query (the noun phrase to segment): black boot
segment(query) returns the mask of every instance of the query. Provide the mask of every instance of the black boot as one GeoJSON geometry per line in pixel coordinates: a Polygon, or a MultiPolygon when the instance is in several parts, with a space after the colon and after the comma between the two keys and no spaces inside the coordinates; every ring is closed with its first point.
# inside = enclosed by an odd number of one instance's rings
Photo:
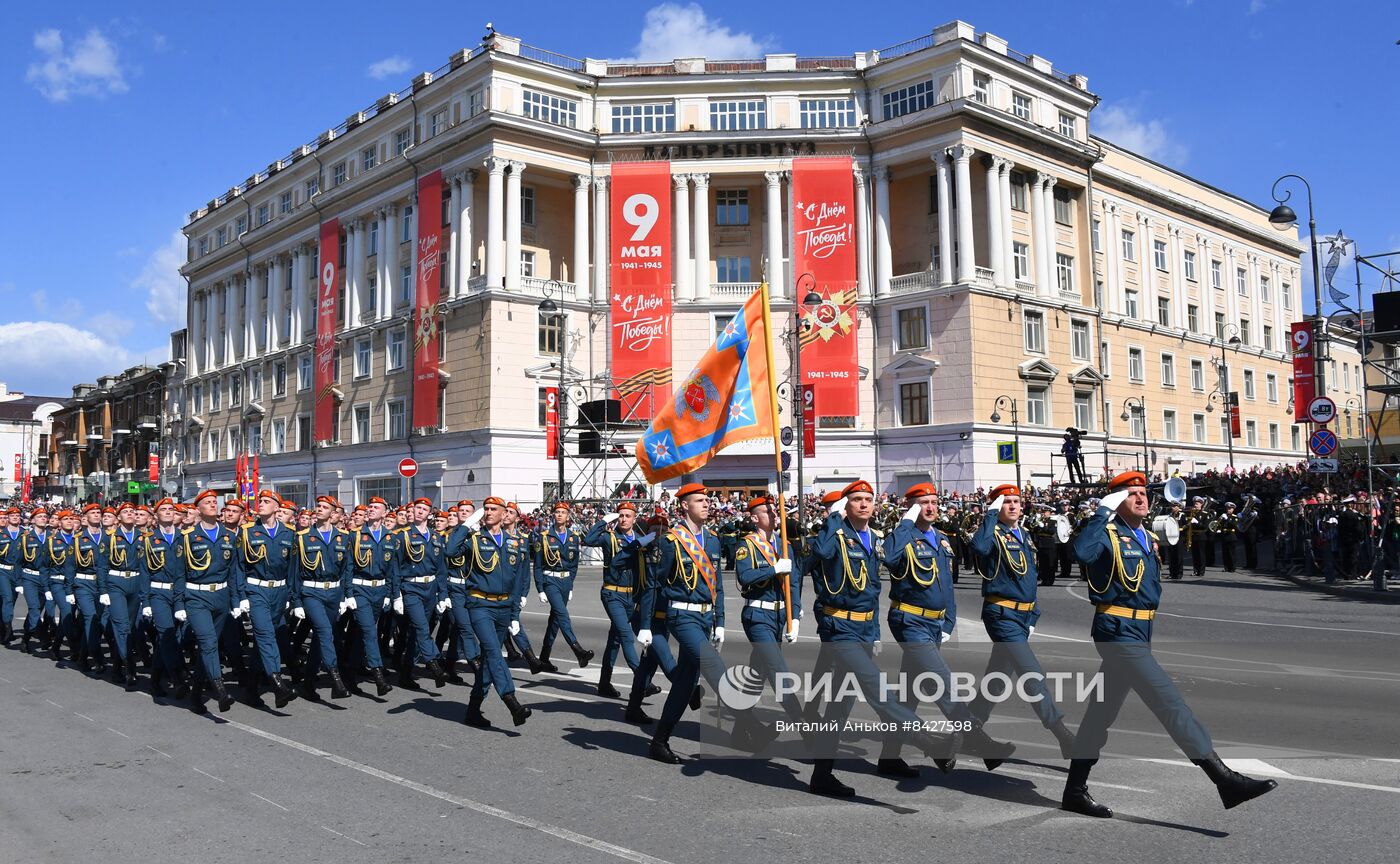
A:
{"type": "Polygon", "coordinates": [[[756,753],[768,747],[778,735],[776,729],[761,722],[751,709],[736,713],[734,726],[731,732],[731,746],[736,749],[756,753]]]}
{"type": "Polygon", "coordinates": [[[488,729],[492,725],[482,712],[481,708],[485,695],[484,691],[479,695],[474,692],[471,697],[463,720],[464,724],[475,728],[488,729]]]}
{"type": "Polygon", "coordinates": [[[646,714],[642,707],[642,691],[634,687],[630,694],[624,717],[625,721],[631,723],[639,725],[648,725],[653,722],[653,718],[646,714]]]}
{"type": "Polygon", "coordinates": [[[349,697],[350,693],[346,686],[338,669],[332,668],[328,673],[331,679],[332,687],[332,699],[344,699],[349,697]]]}
{"type": "Polygon", "coordinates": [[[662,692],[662,688],[658,685],[653,683],[648,685],[645,690],[644,696],[647,697],[658,695],[662,692]]]}
{"type": "Polygon", "coordinates": [[[1062,799],[1062,810],[1097,818],[1111,818],[1114,812],[1108,807],[1097,802],[1088,792],[1087,781],[1090,771],[1097,760],[1093,759],[1072,759],[1070,765],[1067,780],[1062,799]]]}
{"type": "Polygon", "coordinates": [[[1062,719],[1050,728],[1059,745],[1062,758],[1067,759],[1072,759],[1075,740],[1075,733],[1070,731],[1065,725],[1062,719]]]}
{"type": "Polygon", "coordinates": [[[433,677],[435,686],[440,689],[444,687],[446,683],[446,673],[438,659],[435,658],[424,663],[425,667],[433,677]]]}
{"type": "Polygon", "coordinates": [[[530,708],[521,704],[513,692],[504,695],[502,698],[510,712],[515,726],[521,726],[526,722],[533,712],[530,708]]]}
{"type": "Polygon", "coordinates": [[[27,654],[32,654],[31,641],[33,635],[30,627],[26,624],[23,633],[21,643],[21,652],[27,654]]]}
{"type": "Polygon", "coordinates": [[[382,668],[376,667],[369,670],[370,675],[376,686],[377,695],[384,696],[392,691],[392,687],[387,680],[385,676],[382,668]]]}
{"type": "Polygon", "coordinates": [[[854,788],[842,783],[833,774],[834,760],[830,759],[818,759],[815,763],[813,773],[809,782],[809,791],[815,794],[836,797],[852,797],[855,793],[854,788]]]}
{"type": "Polygon", "coordinates": [[[1277,782],[1271,779],[1263,780],[1251,778],[1234,771],[1224,764],[1216,752],[1212,752],[1204,759],[1193,759],[1193,763],[1201,767],[1216,786],[1225,809],[1231,809],[1277,788],[1277,782]]]}
{"type": "Polygon", "coordinates": [[[532,648],[527,648],[521,653],[526,661],[531,674],[538,674],[543,671],[549,671],[558,672],[557,667],[543,661],[535,655],[532,648]]]}
{"type": "Polygon", "coordinates": [[[271,686],[274,692],[274,704],[279,709],[283,708],[291,701],[295,698],[295,692],[288,682],[280,675],[275,674],[271,676],[271,686]]]}
{"type": "Polygon", "coordinates": [[[978,727],[964,734],[965,749],[969,752],[981,757],[988,771],[994,770],[1015,752],[1015,745],[1009,742],[1002,742],[992,739],[982,727],[978,727]]]}
{"type": "Polygon", "coordinates": [[[937,736],[926,732],[919,732],[910,736],[907,740],[933,761],[941,773],[949,774],[955,769],[957,762],[956,756],[963,744],[963,735],[957,731],[946,737],[937,736]]]}
{"type": "Polygon", "coordinates": [[[178,700],[182,700],[190,696],[193,686],[189,675],[186,674],[180,677],[175,690],[174,697],[178,700]]]}
{"type": "Polygon", "coordinates": [[[679,764],[683,762],[682,758],[673,752],[669,745],[669,740],[675,724],[662,721],[658,726],[650,743],[648,754],[651,759],[668,764],[679,764]]]}
{"type": "Polygon", "coordinates": [[[411,661],[405,660],[398,670],[398,678],[397,682],[399,687],[411,690],[418,690],[415,680],[412,663],[411,661]]]}
{"type": "Polygon", "coordinates": [[[511,662],[521,659],[522,655],[520,651],[512,639],[507,639],[504,644],[507,660],[511,662]]]}
{"type": "Polygon", "coordinates": [[[580,668],[585,668],[595,655],[593,651],[583,648],[578,642],[569,644],[578,662],[580,668]]]}
{"type": "Polygon", "coordinates": [[[897,757],[891,758],[880,758],[877,763],[877,774],[903,779],[917,778],[921,775],[917,767],[909,765],[904,759],[897,757]]]}
{"type": "Polygon", "coordinates": [[[621,694],[611,683],[612,670],[610,666],[605,666],[601,671],[597,691],[598,695],[607,698],[620,698],[621,694]]]}
{"type": "Polygon", "coordinates": [[[689,701],[689,707],[693,710],[698,710],[701,708],[704,691],[702,687],[697,684],[691,694],[689,701]]]}
{"type": "Polygon", "coordinates": [[[226,713],[234,706],[234,700],[228,692],[221,678],[215,678],[210,683],[218,702],[219,709],[221,713],[226,713]]]}

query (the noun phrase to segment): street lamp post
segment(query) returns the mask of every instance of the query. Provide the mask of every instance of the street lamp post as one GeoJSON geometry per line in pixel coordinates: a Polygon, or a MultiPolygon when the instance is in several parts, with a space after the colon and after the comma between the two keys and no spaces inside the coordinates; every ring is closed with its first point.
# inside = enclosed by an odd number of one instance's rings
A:
{"type": "Polygon", "coordinates": [[[1021,465],[1019,445],[1019,431],[1018,408],[1017,399],[1004,394],[998,396],[994,403],[994,410],[990,418],[993,423],[999,423],[1001,419],[999,409],[1004,405],[1009,405],[1013,430],[1013,439],[1015,451],[1015,467],[1017,488],[1021,488],[1021,465]]]}
{"type": "Polygon", "coordinates": [[[801,334],[812,326],[803,320],[801,313],[802,306],[817,306],[823,299],[815,292],[816,280],[812,273],[805,273],[798,277],[796,285],[799,293],[804,286],[808,290],[799,303],[794,305],[792,334],[792,403],[797,448],[796,461],[797,469],[796,498],[800,525],[805,491],[804,478],[805,431],[805,404],[801,364],[801,334]]]}
{"type": "Polygon", "coordinates": [[[556,447],[557,471],[556,501],[561,501],[565,499],[564,490],[564,409],[563,405],[564,387],[565,344],[566,332],[563,313],[560,305],[556,304],[553,297],[558,296],[562,304],[562,285],[558,280],[550,279],[544,283],[543,290],[545,296],[538,308],[540,312],[554,317],[557,327],[558,369],[558,382],[556,392],[556,410],[557,414],[556,429],[557,443],[556,447]]]}
{"type": "MultiPolygon", "coordinates": [[[[1208,394],[1206,410],[1210,412],[1213,408],[1213,402],[1219,399],[1228,417],[1233,407],[1231,403],[1229,373],[1226,356],[1226,345],[1238,347],[1241,343],[1238,326],[1231,323],[1226,325],[1218,340],[1220,349],[1219,371],[1220,377],[1218,387],[1208,394]],[[1230,335],[1225,339],[1226,332],[1230,335]]],[[[1223,436],[1226,440],[1230,470],[1234,470],[1233,429],[1223,436]]]]}
{"type": "MultiPolygon", "coordinates": [[[[1279,187],[1284,181],[1291,178],[1300,181],[1306,189],[1310,243],[1313,274],[1314,314],[1313,342],[1312,347],[1314,362],[1314,397],[1325,396],[1324,361],[1326,339],[1321,296],[1321,266],[1319,258],[1311,189],[1307,180],[1300,175],[1289,173],[1277,179],[1271,190],[1271,194],[1277,205],[1269,214],[1269,222],[1280,229],[1291,228],[1297,223],[1297,217],[1293,209],[1286,204],[1292,193],[1285,189],[1280,197],[1279,187]]],[[[1307,406],[1297,406],[1296,410],[1302,412],[1307,410],[1307,406]]]]}
{"type": "Polygon", "coordinates": [[[1151,463],[1149,452],[1147,429],[1147,419],[1145,401],[1142,397],[1135,397],[1131,396],[1124,400],[1124,408],[1120,418],[1124,422],[1128,422],[1130,417],[1129,411],[1130,407],[1139,413],[1141,420],[1142,441],[1143,447],[1143,469],[1145,474],[1150,474],[1151,463]]]}

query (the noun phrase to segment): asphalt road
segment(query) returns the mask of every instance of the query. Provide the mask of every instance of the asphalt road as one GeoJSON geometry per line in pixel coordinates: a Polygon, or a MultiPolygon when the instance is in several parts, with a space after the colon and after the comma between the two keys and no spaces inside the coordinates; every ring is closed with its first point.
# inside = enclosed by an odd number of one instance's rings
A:
{"type": "MultiPolygon", "coordinates": [[[[810,766],[795,749],[768,760],[710,757],[671,767],[646,760],[647,733],[622,722],[622,703],[595,696],[596,663],[578,671],[565,649],[554,654],[564,674],[535,676],[516,669],[521,698],[536,714],[517,731],[494,695],[485,708],[498,727],[487,732],[461,726],[466,687],[320,702],[295,701],[282,712],[239,706],[206,717],[12,650],[0,652],[0,862],[238,862],[259,861],[413,862],[448,859],[523,862],[905,861],[921,859],[1023,861],[1389,861],[1400,840],[1400,737],[1393,728],[1400,697],[1400,626],[1396,608],[1311,593],[1273,579],[1210,571],[1204,580],[1168,584],[1156,633],[1156,652],[1229,762],[1247,773],[1279,779],[1275,793],[1225,812],[1205,776],[1171,748],[1156,720],[1132,696],[1118,721],[1090,788],[1119,815],[1104,823],[1057,810],[1065,769],[1052,740],[1024,705],[1003,705],[988,726],[993,735],[1018,741],[1016,758],[991,774],[966,757],[947,777],[924,763],[919,780],[897,782],[875,775],[870,759],[845,759],[837,766],[859,797],[841,801],[814,797],[804,789],[810,766]]],[[[1082,583],[1042,589],[1043,616],[1032,643],[1046,668],[1094,668],[1082,583]]],[[[966,617],[945,653],[954,668],[979,669],[985,655],[974,585],[965,578],[957,591],[966,617]]],[[[606,630],[593,571],[581,575],[573,606],[583,644],[600,649],[606,630]]],[[[672,744],[683,755],[711,752],[687,719],[672,744]]],[[[728,661],[745,657],[737,603],[730,598],[728,661]]],[[[522,619],[537,644],[545,622],[533,597],[522,619]]],[[[697,722],[711,723],[715,699],[710,693],[697,722]]],[[[872,742],[857,740],[850,753],[873,755],[872,742]]],[[[1070,704],[1067,719],[1076,726],[1083,708],[1070,704]]],[[[623,690],[631,679],[623,666],[614,679],[623,690]]]]}

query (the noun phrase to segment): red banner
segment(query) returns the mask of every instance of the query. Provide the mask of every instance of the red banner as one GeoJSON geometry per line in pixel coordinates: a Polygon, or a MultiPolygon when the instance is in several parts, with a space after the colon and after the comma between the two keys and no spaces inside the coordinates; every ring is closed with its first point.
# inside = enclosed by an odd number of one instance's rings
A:
{"type": "Polygon", "coordinates": [[[148,463],[148,480],[152,483],[159,483],[159,461],[158,448],[156,444],[152,443],[149,448],[148,463]]]}
{"type": "Polygon", "coordinates": [[[17,483],[23,482],[24,473],[23,462],[23,454],[16,454],[15,456],[13,480],[17,483]]]}
{"type": "Polygon", "coordinates": [[[547,459],[554,460],[559,459],[558,434],[559,430],[558,417],[558,392],[556,387],[546,388],[546,420],[547,436],[546,440],[547,454],[547,459]]]}
{"type": "Polygon", "coordinates": [[[815,454],[815,434],[817,423],[817,414],[815,408],[815,387],[810,384],[803,384],[801,388],[803,437],[803,452],[804,458],[813,458],[815,454]]]}
{"type": "Polygon", "coordinates": [[[1293,423],[1308,423],[1308,407],[1315,397],[1315,356],[1313,342],[1313,321],[1299,321],[1291,324],[1290,331],[1290,339],[1293,373],[1293,423]]]}
{"type": "Polygon", "coordinates": [[[441,316],[440,293],[442,241],[442,171],[434,171],[420,179],[416,212],[418,220],[415,271],[414,393],[413,427],[438,427],[440,414],[439,341],[441,337],[439,322],[441,316]]]}
{"type": "Polygon", "coordinates": [[[630,420],[649,419],[670,400],[672,375],[671,327],[672,271],[672,182],[669,161],[616,164],[612,165],[610,218],[612,366],[618,397],[624,402],[623,415],[630,420]]]}
{"type": "Polygon", "coordinates": [[[26,473],[23,480],[22,497],[21,502],[26,505],[30,503],[32,491],[32,477],[26,473]]]}
{"type": "Polygon", "coordinates": [[[1228,394],[1228,406],[1230,421],[1231,437],[1237,439],[1241,437],[1241,426],[1238,393],[1233,391],[1228,394]]]}
{"type": "Polygon", "coordinates": [[[792,161],[793,247],[796,299],[798,303],[810,292],[815,292],[824,302],[814,306],[798,305],[806,326],[801,336],[802,383],[814,385],[821,407],[820,416],[856,416],[859,412],[857,354],[857,270],[855,241],[853,159],[849,157],[829,158],[797,158],[792,161]]]}
{"type": "Polygon", "coordinates": [[[335,384],[334,355],[340,281],[340,227],[338,219],[332,219],[320,225],[319,266],[317,297],[314,384],[314,438],[316,442],[330,441],[334,437],[335,415],[338,409],[332,390],[335,384]]]}

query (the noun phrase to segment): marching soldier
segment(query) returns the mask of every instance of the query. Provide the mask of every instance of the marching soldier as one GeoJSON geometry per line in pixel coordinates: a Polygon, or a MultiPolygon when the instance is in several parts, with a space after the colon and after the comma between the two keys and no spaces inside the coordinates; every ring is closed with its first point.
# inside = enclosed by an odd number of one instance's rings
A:
{"type": "Polygon", "coordinates": [[[439,661],[439,651],[433,639],[429,622],[429,613],[440,602],[447,601],[444,539],[428,527],[433,505],[428,498],[417,498],[411,506],[411,524],[400,530],[395,546],[396,553],[391,584],[392,608],[402,619],[395,648],[399,672],[399,685],[406,688],[414,688],[412,668],[416,659],[423,663],[433,677],[436,687],[441,688],[446,685],[446,674],[439,661]]]}
{"type": "Polygon", "coordinates": [[[203,689],[207,685],[214,691],[221,713],[230,710],[234,702],[224,685],[219,653],[222,642],[232,658],[239,652],[234,628],[226,626],[235,607],[231,600],[237,592],[240,575],[238,563],[234,556],[236,536],[218,521],[219,508],[218,493],[208,488],[197,495],[194,502],[197,518],[196,524],[184,530],[176,549],[175,591],[178,607],[175,618],[186,621],[194,634],[199,657],[191,690],[192,708],[196,713],[207,713],[203,689]]]}
{"type": "MultiPolygon", "coordinates": [[[[751,665],[776,689],[777,675],[789,672],[779,647],[782,642],[796,643],[802,614],[800,571],[794,570],[794,551],[783,539],[778,528],[778,502],[766,496],[757,496],[748,502],[747,509],[755,529],[742,538],[734,555],[736,579],[745,604],[740,617],[743,629],[751,644],[751,665]]],[[[749,750],[756,738],[761,740],[762,730],[753,728],[753,713],[745,712],[736,722],[734,733],[737,746],[749,750]]],[[[790,720],[799,721],[803,710],[795,697],[789,693],[782,699],[782,707],[790,720]]]]}
{"type": "Polygon", "coordinates": [[[106,626],[106,609],[98,601],[98,571],[102,567],[106,535],[102,526],[104,515],[102,508],[96,504],[88,504],[83,508],[82,517],[84,529],[74,536],[72,563],[69,586],[83,624],[78,630],[78,661],[81,668],[90,675],[100,676],[104,669],[102,641],[106,626]]]}
{"type": "Polygon", "coordinates": [[[1208,520],[1204,508],[1204,499],[1198,496],[1193,500],[1193,507],[1186,517],[1186,544],[1191,553],[1194,578],[1204,578],[1208,549],[1210,541],[1207,531],[1208,520]]]}
{"type": "Polygon", "coordinates": [[[510,670],[501,654],[501,644],[504,639],[519,632],[517,596],[520,561],[529,551],[523,539],[508,534],[501,525],[507,503],[499,497],[492,496],[485,499],[479,514],[475,513],[458,531],[473,529],[479,523],[481,528],[472,532],[467,544],[468,563],[465,601],[470,621],[481,650],[481,666],[475,677],[463,723],[479,728],[490,728],[491,723],[480,711],[488,689],[493,685],[509,711],[515,726],[523,725],[532,714],[531,708],[519,704],[510,670]]]}
{"type": "Polygon", "coordinates": [[[621,694],[611,683],[612,670],[619,649],[635,677],[641,661],[636,649],[632,620],[636,603],[635,592],[642,587],[645,577],[645,550],[654,538],[649,534],[639,534],[635,531],[636,505],[628,500],[618,504],[616,512],[607,514],[585,534],[582,540],[583,545],[601,549],[603,557],[603,577],[600,598],[610,623],[597,691],[600,696],[619,699],[621,694]]]}
{"type": "Polygon", "coordinates": [[[45,588],[44,598],[49,602],[47,608],[54,622],[53,637],[50,643],[52,657],[56,661],[61,659],[61,646],[65,636],[69,642],[70,659],[77,659],[81,654],[80,641],[73,612],[76,598],[70,573],[74,569],[73,554],[78,518],[71,510],[60,510],[55,515],[59,530],[48,534],[40,561],[40,570],[45,588]]]}
{"type": "Polygon", "coordinates": [[[1089,591],[1095,610],[1091,633],[1102,660],[1103,698],[1090,703],[1073,744],[1073,755],[1062,801],[1062,809],[1098,818],[1112,817],[1112,809],[1096,802],[1087,790],[1087,778],[1107,739],[1107,734],[1130,690],[1136,691],[1189,759],[1202,768],[1216,786],[1226,810],[1277,788],[1274,780],[1256,780],[1230,770],[1216,754],[1208,732],[1194,716],[1169,676],[1158,664],[1151,652],[1152,629],[1161,594],[1157,539],[1143,524],[1149,512],[1146,476],[1133,470],[1115,476],[1093,519],[1076,542],[1076,556],[1090,566],[1089,591]]]}
{"type": "Polygon", "coordinates": [[[140,621],[141,602],[145,592],[141,563],[142,545],[136,526],[136,508],[127,501],[117,507],[118,524],[106,538],[105,546],[98,560],[97,583],[98,601],[106,610],[116,654],[112,668],[113,683],[124,682],[129,693],[137,688],[137,676],[134,652],[130,650],[129,642],[134,622],[140,621]]]}
{"type": "Polygon", "coordinates": [[[17,596],[24,592],[19,579],[20,541],[23,530],[21,526],[21,514],[18,507],[10,507],[4,513],[4,527],[0,531],[0,644],[9,645],[13,638],[14,603],[17,596]]]}
{"type": "MultiPolygon", "coordinates": [[[[1023,504],[1019,488],[1012,484],[1002,484],[991,489],[992,499],[984,519],[972,542],[979,572],[982,576],[982,620],[989,636],[994,644],[984,678],[992,673],[1028,675],[1026,693],[1041,696],[1031,704],[1041,722],[1058,739],[1063,757],[1068,758],[1073,735],[1064,725],[1063,714],[1045,688],[1043,669],[1027,643],[1040,614],[1037,605],[1037,574],[1026,536],[1019,524],[1023,504]]],[[[979,693],[969,710],[984,725],[995,705],[984,693],[979,693]]]]}
{"type": "Polygon", "coordinates": [[[31,639],[42,638],[40,631],[47,628],[47,618],[43,617],[47,595],[50,595],[47,576],[42,569],[41,558],[45,553],[49,532],[47,511],[40,506],[31,513],[31,524],[28,530],[21,532],[18,539],[17,574],[18,583],[26,602],[26,616],[20,650],[29,654],[31,639]]]}
{"type": "Polygon", "coordinates": [[[316,664],[318,658],[321,669],[329,674],[332,684],[332,699],[348,698],[349,693],[340,674],[335,642],[334,625],[346,608],[346,593],[350,586],[351,562],[348,536],[334,525],[334,517],[340,503],[330,495],[322,495],[317,498],[313,527],[296,533],[296,552],[291,570],[292,615],[297,619],[310,621],[316,644],[303,658],[301,687],[307,698],[315,698],[316,664]]]}
{"type": "MultiPolygon", "coordinates": [[[[1167,543],[1162,547],[1168,567],[1169,578],[1173,580],[1179,580],[1183,578],[1184,565],[1182,545],[1179,539],[1177,543],[1167,543]]],[[[1170,517],[1180,526],[1184,519],[1181,504],[1173,502],[1170,508],[1170,517]]]]}
{"type": "Polygon", "coordinates": [[[502,528],[508,536],[516,540],[523,553],[513,559],[516,570],[512,602],[516,610],[516,627],[509,640],[505,640],[509,660],[524,658],[532,675],[545,671],[558,671],[556,667],[546,663],[543,658],[535,655],[527,633],[519,619],[519,612],[526,607],[533,569],[532,536],[520,525],[518,505],[508,501],[501,520],[502,528]]]}
{"type": "Polygon", "coordinates": [[[353,533],[350,588],[346,603],[351,612],[360,638],[360,650],[346,650],[355,660],[353,670],[367,669],[376,686],[377,695],[385,696],[393,689],[386,678],[380,646],[379,625],[382,614],[390,607],[391,573],[394,566],[396,535],[384,526],[387,503],[382,497],[375,496],[370,498],[364,512],[364,518],[353,533]]]}
{"type": "Polygon", "coordinates": [[[1236,506],[1234,502],[1228,502],[1225,506],[1225,512],[1219,517],[1219,526],[1217,534],[1219,538],[1224,571],[1228,573],[1235,573],[1235,549],[1238,527],[1238,517],[1236,513],[1236,506]]]}
{"type": "MultiPolygon", "coordinates": [[[[1068,499],[1060,501],[1060,512],[1054,516],[1052,521],[1055,529],[1055,565],[1058,569],[1058,577],[1067,582],[1070,578],[1073,560],[1072,545],[1074,522],[1073,504],[1068,499]]],[[[1053,584],[1053,578],[1045,584],[1053,584]]]]}
{"type": "MultiPolygon", "coordinates": [[[[638,587],[634,594],[637,599],[632,621],[639,653],[639,666],[634,676],[624,720],[639,725],[648,725],[654,721],[642,708],[643,700],[649,696],[659,694],[662,689],[652,681],[658,668],[669,681],[675,681],[677,662],[670,648],[666,597],[661,594],[661,584],[656,577],[657,542],[669,532],[671,522],[663,510],[657,510],[648,521],[647,528],[652,538],[644,566],[638,577],[638,587]],[[649,618],[643,618],[643,609],[651,610],[649,618]],[[643,632],[648,632],[649,641],[643,642],[643,632]]],[[[689,704],[692,710],[699,710],[702,690],[697,684],[693,690],[689,704]]]]}
{"type": "MultiPolygon", "coordinates": [[[[282,675],[282,646],[290,644],[286,612],[291,592],[290,581],[297,545],[295,532],[278,522],[279,496],[274,492],[265,489],[258,495],[256,507],[258,519],[240,527],[238,538],[239,554],[244,573],[243,590],[238,606],[248,615],[263,673],[273,690],[276,708],[283,708],[296,694],[282,675]]],[[[250,697],[256,699],[257,685],[250,681],[250,697]]]]}
{"type": "Polygon", "coordinates": [[[556,635],[562,634],[575,656],[580,668],[586,667],[595,654],[580,645],[573,630],[568,608],[571,599],[579,562],[580,535],[571,528],[570,503],[560,500],[553,508],[554,524],[551,529],[538,533],[533,540],[532,551],[534,582],[541,603],[546,604],[550,611],[539,655],[540,663],[545,671],[558,672],[557,668],[549,660],[556,635]]]}
{"type": "Polygon", "coordinates": [[[174,591],[179,572],[177,565],[178,549],[182,542],[182,534],[177,522],[179,515],[173,500],[166,498],[158,501],[155,508],[156,528],[143,539],[141,562],[143,570],[142,616],[150,622],[155,635],[152,662],[151,688],[154,695],[163,694],[162,679],[170,682],[177,687],[177,699],[188,693],[176,627],[188,618],[183,601],[174,591]]]}

